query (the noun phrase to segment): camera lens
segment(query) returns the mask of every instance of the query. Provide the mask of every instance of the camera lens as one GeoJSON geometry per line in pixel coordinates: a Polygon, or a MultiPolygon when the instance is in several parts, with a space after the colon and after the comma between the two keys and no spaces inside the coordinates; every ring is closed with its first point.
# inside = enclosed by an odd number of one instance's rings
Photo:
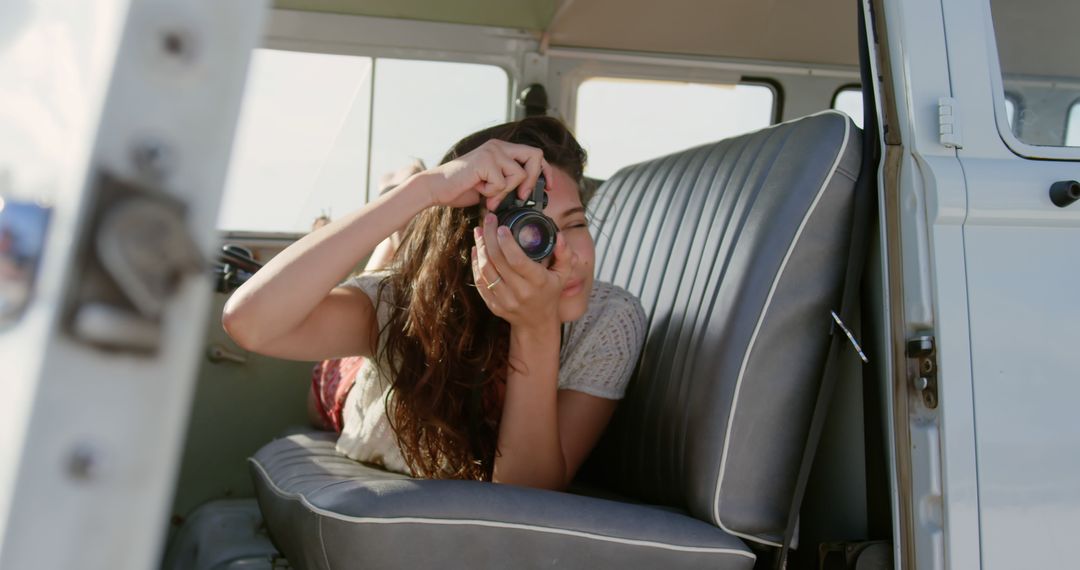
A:
{"type": "Polygon", "coordinates": [[[531,260],[539,261],[549,256],[553,251],[556,238],[557,228],[551,220],[545,216],[529,211],[518,211],[516,215],[509,219],[507,224],[520,247],[531,260]]]}
{"type": "Polygon", "coordinates": [[[525,225],[519,229],[517,239],[522,248],[527,252],[534,250],[542,244],[542,230],[536,223],[525,225]]]}

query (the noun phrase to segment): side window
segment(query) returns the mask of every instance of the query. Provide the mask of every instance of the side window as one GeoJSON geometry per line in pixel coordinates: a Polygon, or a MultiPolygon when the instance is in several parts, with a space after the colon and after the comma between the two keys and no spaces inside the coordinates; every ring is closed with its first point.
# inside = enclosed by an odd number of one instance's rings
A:
{"type": "Polygon", "coordinates": [[[763,128],[771,124],[777,97],[771,87],[754,84],[710,84],[655,80],[643,80],[596,76],[583,82],[577,92],[575,133],[589,154],[587,175],[597,178],[608,178],[621,167],[691,147],[763,128]]]}
{"type": "Polygon", "coordinates": [[[1068,135],[1068,125],[1073,119],[1072,109],[1080,95],[1080,60],[1076,56],[1080,51],[1080,37],[1075,32],[1074,24],[1080,20],[1080,3],[1051,0],[990,0],[991,11],[999,58],[1003,91],[997,95],[1002,97],[1009,125],[1016,139],[1029,145],[1057,147],[1079,145],[1080,141],[1068,135]]]}
{"type": "Polygon", "coordinates": [[[862,92],[861,87],[857,86],[839,88],[832,100],[831,108],[848,114],[859,128],[862,128],[862,124],[864,116],[862,92]]]}
{"type": "Polygon", "coordinates": [[[362,205],[377,195],[379,180],[385,174],[420,158],[430,168],[453,143],[469,132],[507,120],[510,77],[496,66],[445,62],[404,60],[260,49],[253,55],[217,228],[224,230],[267,232],[308,232],[317,217],[324,215],[336,218],[362,205]]]}

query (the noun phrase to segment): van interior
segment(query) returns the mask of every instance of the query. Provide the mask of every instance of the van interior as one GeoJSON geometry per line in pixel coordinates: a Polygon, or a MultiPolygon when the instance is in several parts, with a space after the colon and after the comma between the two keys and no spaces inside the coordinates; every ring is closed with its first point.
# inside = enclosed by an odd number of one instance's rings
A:
{"type": "MultiPolygon", "coordinates": [[[[853,205],[864,158],[864,101],[860,77],[858,3],[847,0],[753,2],[749,0],[486,0],[463,3],[429,1],[277,0],[250,70],[219,226],[224,252],[212,270],[218,285],[207,321],[202,362],[172,509],[163,568],[313,568],[383,566],[491,567],[590,566],[770,568],[775,562],[830,339],[830,312],[841,299],[853,216],[866,219],[869,244],[858,309],[848,326],[870,355],[864,367],[848,354],[838,375],[799,515],[792,568],[891,568],[895,490],[890,488],[885,399],[892,377],[874,353],[887,337],[876,211],[853,205]],[[317,216],[336,216],[377,196],[382,176],[418,158],[429,166],[455,140],[477,128],[538,112],[562,118],[591,153],[587,174],[599,184],[589,208],[598,248],[598,276],[639,294],[649,316],[649,338],[627,398],[576,485],[567,493],[543,494],[463,482],[413,481],[334,457],[332,436],[309,426],[306,405],[313,363],[282,361],[246,352],[231,341],[219,325],[223,304],[241,280],[304,233],[317,216]],[[474,522],[470,525],[422,524],[433,519],[474,522]],[[410,524],[368,524],[381,517],[410,524]]],[[[1042,68],[1027,68],[1029,44],[1013,36],[1001,45],[1011,130],[1032,144],[1058,144],[1080,134],[1067,128],[1077,94],[1040,91],[1042,68]]],[[[1029,4],[994,0],[995,17],[1016,18],[1029,4]]],[[[863,172],[870,193],[877,195],[876,174],[863,172]]]]}

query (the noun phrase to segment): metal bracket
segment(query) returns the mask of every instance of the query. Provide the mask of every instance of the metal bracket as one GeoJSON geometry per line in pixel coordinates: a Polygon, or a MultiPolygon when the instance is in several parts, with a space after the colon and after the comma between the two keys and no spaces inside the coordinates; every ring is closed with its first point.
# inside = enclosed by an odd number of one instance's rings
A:
{"type": "Polygon", "coordinates": [[[921,396],[923,401],[927,408],[935,410],[938,405],[938,388],[936,354],[936,343],[933,335],[920,335],[907,340],[907,353],[908,358],[915,360],[915,373],[912,377],[912,386],[921,396]]]}
{"type": "Polygon", "coordinates": [[[77,264],[79,276],[67,306],[67,329],[75,339],[92,345],[110,349],[153,354],[161,343],[162,316],[165,308],[187,276],[200,274],[204,265],[187,224],[187,208],[182,202],[156,187],[121,179],[107,172],[100,172],[94,188],[94,214],[85,236],[77,264]]]}

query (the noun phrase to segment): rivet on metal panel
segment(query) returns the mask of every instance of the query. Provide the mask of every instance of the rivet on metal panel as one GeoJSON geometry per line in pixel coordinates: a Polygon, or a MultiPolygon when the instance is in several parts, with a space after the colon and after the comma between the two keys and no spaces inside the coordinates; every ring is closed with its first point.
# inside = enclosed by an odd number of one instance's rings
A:
{"type": "Polygon", "coordinates": [[[190,35],[181,30],[170,29],[162,31],[161,38],[161,47],[165,54],[169,56],[180,60],[189,61],[194,58],[194,46],[190,35]]]}
{"type": "Polygon", "coordinates": [[[132,161],[140,173],[155,179],[161,179],[174,169],[174,156],[169,146],[157,140],[145,139],[135,144],[132,150],[132,161]]]}
{"type": "Polygon", "coordinates": [[[99,478],[101,474],[102,468],[101,453],[92,445],[87,443],[79,443],[72,451],[68,457],[66,467],[68,475],[75,479],[86,481],[99,478]]]}

